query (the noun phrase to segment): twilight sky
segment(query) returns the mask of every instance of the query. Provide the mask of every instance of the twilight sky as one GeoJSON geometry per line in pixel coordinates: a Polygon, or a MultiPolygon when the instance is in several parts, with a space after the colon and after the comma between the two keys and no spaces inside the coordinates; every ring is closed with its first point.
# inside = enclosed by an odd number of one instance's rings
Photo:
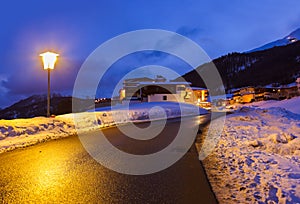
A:
{"type": "MultiPolygon", "coordinates": [[[[66,1],[60,0],[28,0],[24,1],[18,0],[10,0],[1,3],[0,12],[0,58],[1,62],[0,71],[0,108],[5,107],[32,94],[46,94],[47,73],[43,69],[38,54],[49,49],[58,52],[60,56],[56,68],[52,74],[52,92],[58,92],[64,94],[71,94],[75,78],[81,65],[91,52],[104,42],[122,33],[142,29],[162,29],[176,32],[191,39],[200,45],[212,59],[231,52],[243,52],[283,37],[300,27],[300,0],[294,0],[285,1],[279,0],[233,0],[229,1],[219,0],[212,1],[192,0],[129,0],[113,0],[109,1],[99,0],[91,0],[87,1],[81,0],[66,1]]],[[[104,81],[98,96],[106,96],[124,75],[132,69],[149,64],[154,64],[171,67],[180,74],[188,72],[190,67],[174,57],[168,57],[168,60],[160,60],[167,57],[162,53],[139,53],[126,57],[112,66],[111,70],[107,75],[108,80],[104,81]]]]}

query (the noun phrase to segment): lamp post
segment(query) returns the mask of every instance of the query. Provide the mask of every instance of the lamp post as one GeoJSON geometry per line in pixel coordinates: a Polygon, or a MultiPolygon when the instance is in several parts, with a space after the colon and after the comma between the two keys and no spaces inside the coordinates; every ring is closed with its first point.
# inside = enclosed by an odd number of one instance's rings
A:
{"type": "Polygon", "coordinates": [[[46,52],[39,55],[42,57],[42,58],[44,69],[48,71],[48,86],[47,103],[47,117],[50,117],[50,71],[53,69],[58,56],[60,55],[52,52],[46,52]]]}

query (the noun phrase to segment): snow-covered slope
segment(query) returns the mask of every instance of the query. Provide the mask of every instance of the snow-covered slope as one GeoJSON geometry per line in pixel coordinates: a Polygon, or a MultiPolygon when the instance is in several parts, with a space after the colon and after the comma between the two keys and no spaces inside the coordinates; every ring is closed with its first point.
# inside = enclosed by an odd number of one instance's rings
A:
{"type": "Polygon", "coordinates": [[[254,107],[263,108],[280,107],[292,112],[300,115],[300,96],[290,99],[282,100],[281,101],[273,100],[256,102],[249,104],[243,105],[246,106],[254,107]]]}
{"type": "MultiPolygon", "coordinates": [[[[249,107],[243,107],[234,114],[227,116],[225,126],[222,134],[220,138],[209,135],[208,139],[212,142],[217,139],[218,143],[214,150],[203,162],[209,179],[213,189],[220,203],[300,203],[300,115],[292,113],[284,109],[279,107],[264,109],[249,107]]],[[[201,143],[195,145],[200,149],[201,143]]]]}
{"type": "Polygon", "coordinates": [[[274,41],[270,43],[266,44],[262,46],[249,51],[247,53],[252,52],[264,50],[272,48],[276,46],[284,46],[290,44],[299,40],[300,40],[300,28],[298,28],[298,29],[294,31],[285,37],[281,39],[274,41]]]}

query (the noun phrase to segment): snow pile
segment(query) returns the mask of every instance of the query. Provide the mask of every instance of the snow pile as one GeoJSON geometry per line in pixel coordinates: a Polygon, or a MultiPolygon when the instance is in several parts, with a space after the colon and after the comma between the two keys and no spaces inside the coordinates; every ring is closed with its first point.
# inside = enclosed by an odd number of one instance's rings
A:
{"type": "Polygon", "coordinates": [[[14,149],[20,147],[28,146],[34,144],[45,141],[49,139],[56,139],[60,137],[65,137],[70,135],[75,134],[74,125],[68,121],[59,118],[55,118],[35,117],[37,118],[27,119],[1,120],[0,121],[0,153],[5,151],[14,149]]]}
{"type": "MultiPolygon", "coordinates": [[[[300,115],[293,113],[282,108],[257,109],[249,107],[243,107],[238,111],[231,115],[227,116],[225,127],[220,139],[214,151],[203,162],[213,189],[220,203],[300,203],[300,115]]],[[[212,141],[217,138],[213,138],[206,137],[212,141]]],[[[196,144],[199,149],[201,144],[196,144]]]]}
{"type": "Polygon", "coordinates": [[[119,106],[115,107],[111,110],[110,108],[104,108],[96,109],[95,112],[88,112],[62,115],[55,118],[38,117],[30,119],[0,120],[0,153],[6,151],[21,147],[27,146],[52,139],[56,139],[73,135],[79,132],[84,132],[101,128],[132,122],[143,122],[184,116],[188,116],[202,114],[207,114],[206,110],[197,107],[189,104],[180,104],[172,102],[154,102],[150,103],[146,103],[130,105],[129,107],[129,111],[123,106],[119,106]]]}

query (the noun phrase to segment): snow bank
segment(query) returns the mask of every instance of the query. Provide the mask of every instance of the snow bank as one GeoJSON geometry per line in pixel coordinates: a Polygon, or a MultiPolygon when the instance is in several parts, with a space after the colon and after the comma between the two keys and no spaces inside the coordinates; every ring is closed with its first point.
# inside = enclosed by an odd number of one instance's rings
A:
{"type": "Polygon", "coordinates": [[[17,148],[27,146],[52,139],[56,139],[73,135],[79,132],[84,132],[96,129],[132,122],[144,122],[184,116],[189,116],[201,114],[206,114],[207,110],[188,104],[180,104],[172,102],[154,102],[150,103],[146,103],[130,105],[129,107],[129,111],[123,106],[117,106],[112,108],[100,108],[93,111],[81,113],[61,115],[54,118],[50,118],[40,117],[29,119],[0,120],[0,153],[17,148]]]}
{"type": "Polygon", "coordinates": [[[102,109],[96,109],[97,114],[96,115],[99,120],[103,123],[112,122],[117,123],[137,122],[153,120],[159,120],[169,118],[174,118],[182,116],[189,116],[203,114],[208,114],[207,110],[198,107],[193,105],[184,103],[168,102],[150,102],[148,103],[142,103],[130,105],[128,108],[125,106],[120,105],[112,108],[111,110],[106,111],[102,109]]]}
{"type": "Polygon", "coordinates": [[[166,102],[150,102],[148,103],[133,104],[128,107],[122,105],[110,107],[98,108],[87,112],[81,113],[72,114],[68,114],[61,116],[61,118],[75,121],[77,131],[86,131],[94,129],[100,128],[133,122],[144,122],[158,120],[175,118],[183,116],[190,116],[202,114],[207,114],[208,111],[193,105],[184,103],[166,102]]]}
{"type": "MultiPolygon", "coordinates": [[[[276,108],[262,109],[247,107],[243,107],[234,114],[227,116],[225,127],[217,146],[214,152],[207,157],[203,162],[213,189],[220,203],[300,203],[300,115],[293,113],[282,108],[276,108]]],[[[195,145],[200,149],[201,143],[195,145]]],[[[217,138],[211,138],[207,137],[208,139],[213,140],[217,138]]]]}
{"type": "Polygon", "coordinates": [[[56,139],[61,137],[65,137],[76,133],[75,132],[74,125],[70,122],[66,120],[59,118],[55,118],[35,117],[37,118],[27,119],[1,120],[0,121],[0,153],[17,148],[27,146],[41,142],[51,139],[56,139]]]}

